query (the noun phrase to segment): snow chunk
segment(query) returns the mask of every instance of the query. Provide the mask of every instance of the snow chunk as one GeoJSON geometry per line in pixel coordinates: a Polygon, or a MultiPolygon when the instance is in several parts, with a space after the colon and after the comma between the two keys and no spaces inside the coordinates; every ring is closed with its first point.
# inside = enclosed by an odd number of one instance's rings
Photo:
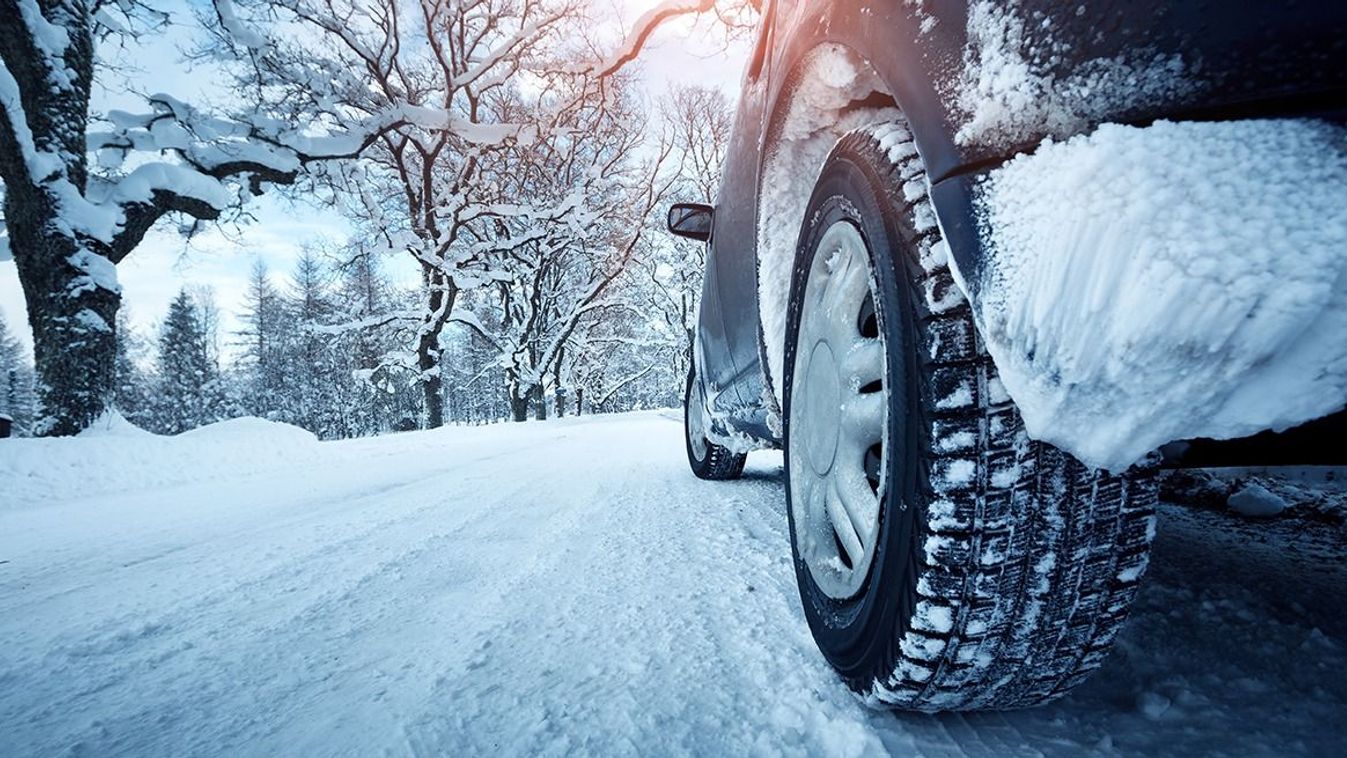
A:
{"type": "Polygon", "coordinates": [[[948,634],[953,629],[954,621],[954,611],[951,607],[937,605],[923,599],[918,605],[913,621],[913,626],[919,630],[941,634],[948,634]]]}
{"type": "Polygon", "coordinates": [[[106,257],[86,249],[82,249],[69,257],[67,261],[73,267],[82,272],[82,276],[75,278],[69,286],[78,291],[101,288],[115,293],[120,293],[121,287],[117,277],[116,266],[106,257]]]}
{"type": "Polygon", "coordinates": [[[65,28],[46,19],[35,0],[19,0],[18,7],[22,21],[30,33],[32,42],[49,59],[62,58],[70,44],[69,33],[65,28]]]}
{"type": "Polygon", "coordinates": [[[160,162],[155,162],[139,166],[116,183],[109,195],[108,199],[121,204],[136,202],[151,203],[155,191],[166,191],[199,200],[218,210],[226,208],[230,201],[230,194],[223,184],[213,177],[186,166],[160,162]]]}
{"type": "Polygon", "coordinates": [[[73,318],[86,332],[97,332],[110,333],[112,330],[105,319],[97,313],[90,309],[86,308],[77,312],[73,318]]]}
{"type": "Polygon", "coordinates": [[[264,36],[238,18],[235,7],[232,0],[214,0],[214,6],[218,17],[222,25],[230,35],[234,41],[250,49],[261,50],[267,48],[267,42],[264,36]]]}
{"type": "Polygon", "coordinates": [[[0,108],[7,116],[11,131],[30,176],[36,181],[44,179],[61,168],[59,161],[50,153],[37,151],[24,111],[21,93],[18,83],[5,66],[0,65],[0,108]]]}
{"type": "Polygon", "coordinates": [[[937,479],[940,484],[955,487],[969,485],[974,482],[976,474],[976,465],[974,461],[966,459],[957,459],[948,461],[943,461],[933,478],[937,479]]]}
{"type": "Polygon", "coordinates": [[[1128,583],[1138,581],[1144,573],[1146,568],[1144,564],[1131,566],[1118,572],[1116,577],[1119,582],[1128,583]]]}
{"type": "Polygon", "coordinates": [[[1064,142],[1047,141],[1032,155],[1021,155],[991,173],[978,189],[977,207],[988,248],[979,285],[978,324],[1007,391],[1019,405],[1029,435],[1064,448],[1091,466],[1120,471],[1165,442],[1192,437],[1237,438],[1266,429],[1282,429],[1337,411],[1347,393],[1347,223],[1347,129],[1310,119],[1213,123],[1157,123],[1144,129],[1110,124],[1064,142]]]}
{"type": "Polygon", "coordinates": [[[1154,720],[1161,718],[1170,708],[1172,703],[1169,698],[1161,694],[1153,692],[1144,692],[1139,695],[1137,702],[1138,709],[1147,719],[1154,720]]]}
{"type": "Polygon", "coordinates": [[[1268,517],[1275,516],[1285,511],[1289,504],[1285,499],[1256,482],[1249,482],[1228,497],[1227,503],[1231,510],[1248,517],[1268,517]]]}

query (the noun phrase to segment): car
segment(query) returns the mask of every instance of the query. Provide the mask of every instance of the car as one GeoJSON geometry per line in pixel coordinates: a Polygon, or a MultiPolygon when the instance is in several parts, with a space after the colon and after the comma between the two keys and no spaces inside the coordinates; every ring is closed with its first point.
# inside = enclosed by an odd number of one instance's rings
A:
{"type": "Polygon", "coordinates": [[[1217,8],[1197,1],[763,0],[759,33],[747,68],[715,206],[681,203],[669,208],[668,230],[709,246],[684,416],[687,456],[694,474],[710,481],[739,477],[752,450],[782,448],[794,566],[805,617],[821,653],[850,687],[875,706],[930,711],[1025,707],[1063,696],[1103,663],[1138,590],[1155,530],[1158,469],[1194,463],[1341,462],[1347,333],[1343,255],[1347,197],[1347,4],[1251,2],[1217,8]]]}

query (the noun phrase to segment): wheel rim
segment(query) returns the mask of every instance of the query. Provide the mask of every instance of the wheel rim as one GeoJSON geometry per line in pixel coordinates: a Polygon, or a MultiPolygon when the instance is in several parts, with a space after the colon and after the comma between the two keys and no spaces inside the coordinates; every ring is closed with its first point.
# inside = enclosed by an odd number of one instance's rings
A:
{"type": "Polygon", "coordinates": [[[861,590],[873,561],[878,538],[880,506],[885,488],[884,471],[887,389],[884,346],[874,305],[873,280],[866,243],[852,222],[838,221],[826,230],[815,253],[803,290],[792,380],[790,422],[790,488],[797,550],[821,591],[837,600],[853,597],[861,590]]]}
{"type": "Polygon", "coordinates": [[[696,461],[704,461],[708,453],[708,442],[706,434],[705,421],[706,415],[702,395],[695,380],[690,385],[686,411],[687,421],[685,427],[687,431],[688,441],[696,461]]]}

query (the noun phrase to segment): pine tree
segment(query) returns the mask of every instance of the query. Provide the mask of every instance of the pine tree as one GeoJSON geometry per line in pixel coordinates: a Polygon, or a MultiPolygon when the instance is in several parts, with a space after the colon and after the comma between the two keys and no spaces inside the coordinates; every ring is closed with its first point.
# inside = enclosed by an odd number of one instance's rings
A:
{"type": "Polygon", "coordinates": [[[331,324],[335,310],[330,297],[328,273],[315,253],[306,250],[297,261],[287,299],[287,309],[295,329],[288,351],[286,406],[288,421],[311,431],[322,438],[343,437],[338,386],[352,382],[348,374],[341,377],[336,352],[333,348],[333,335],[321,332],[319,328],[331,324]]]}
{"type": "Polygon", "coordinates": [[[243,375],[242,403],[252,414],[280,421],[280,412],[285,385],[285,344],[289,330],[282,299],[272,283],[266,266],[259,260],[254,262],[245,296],[245,309],[241,317],[244,327],[238,334],[242,339],[239,369],[243,375]]]}
{"type": "Polygon", "coordinates": [[[227,378],[221,370],[220,358],[219,326],[221,319],[221,313],[215,298],[214,286],[197,284],[189,286],[187,290],[194,306],[201,332],[208,368],[208,379],[202,387],[204,405],[203,424],[241,414],[241,409],[236,408],[237,403],[231,403],[227,378]]]}
{"type": "Polygon", "coordinates": [[[349,365],[349,380],[342,378],[342,436],[364,436],[392,430],[409,399],[410,387],[381,370],[385,355],[397,347],[398,342],[391,325],[397,321],[388,315],[393,305],[392,288],[373,254],[357,250],[352,258],[342,267],[336,302],[341,321],[345,324],[334,347],[349,365]]]}
{"type": "Polygon", "coordinates": [[[115,406],[124,417],[138,426],[147,427],[153,424],[152,414],[154,409],[152,404],[151,377],[142,367],[143,356],[149,351],[144,337],[131,326],[127,307],[123,306],[117,315],[115,367],[115,406]]]}
{"type": "Polygon", "coordinates": [[[32,426],[38,413],[35,373],[18,338],[10,332],[4,317],[0,313],[0,414],[8,415],[12,420],[11,434],[15,436],[25,436],[32,433],[32,426]]]}
{"type": "Polygon", "coordinates": [[[158,394],[155,400],[154,425],[159,432],[176,434],[215,420],[211,390],[216,385],[217,373],[209,358],[206,332],[201,323],[197,306],[187,292],[183,289],[170,305],[159,343],[158,368],[158,394]]]}

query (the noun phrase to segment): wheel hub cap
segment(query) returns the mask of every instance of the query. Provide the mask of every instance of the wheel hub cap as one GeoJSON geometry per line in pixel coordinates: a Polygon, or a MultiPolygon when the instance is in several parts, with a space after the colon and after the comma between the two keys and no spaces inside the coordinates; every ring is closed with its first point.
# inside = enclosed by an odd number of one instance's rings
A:
{"type": "Polygon", "coordinates": [[[805,439],[811,465],[818,476],[827,476],[835,461],[840,432],[836,411],[841,405],[840,379],[835,355],[826,341],[818,341],[811,352],[806,373],[807,381],[803,398],[810,421],[815,427],[805,439]]]}
{"type": "Polygon", "coordinates": [[[708,453],[708,447],[705,404],[699,388],[695,382],[691,386],[686,410],[687,420],[685,426],[690,446],[697,461],[704,461],[708,453]]]}
{"type": "Polygon", "coordinates": [[[852,223],[840,220],[823,233],[805,284],[796,343],[799,349],[793,370],[790,421],[790,488],[797,547],[818,586],[829,596],[840,599],[852,597],[862,588],[873,560],[879,529],[880,504],[883,496],[886,416],[885,348],[879,331],[869,258],[863,237],[852,223]]]}

